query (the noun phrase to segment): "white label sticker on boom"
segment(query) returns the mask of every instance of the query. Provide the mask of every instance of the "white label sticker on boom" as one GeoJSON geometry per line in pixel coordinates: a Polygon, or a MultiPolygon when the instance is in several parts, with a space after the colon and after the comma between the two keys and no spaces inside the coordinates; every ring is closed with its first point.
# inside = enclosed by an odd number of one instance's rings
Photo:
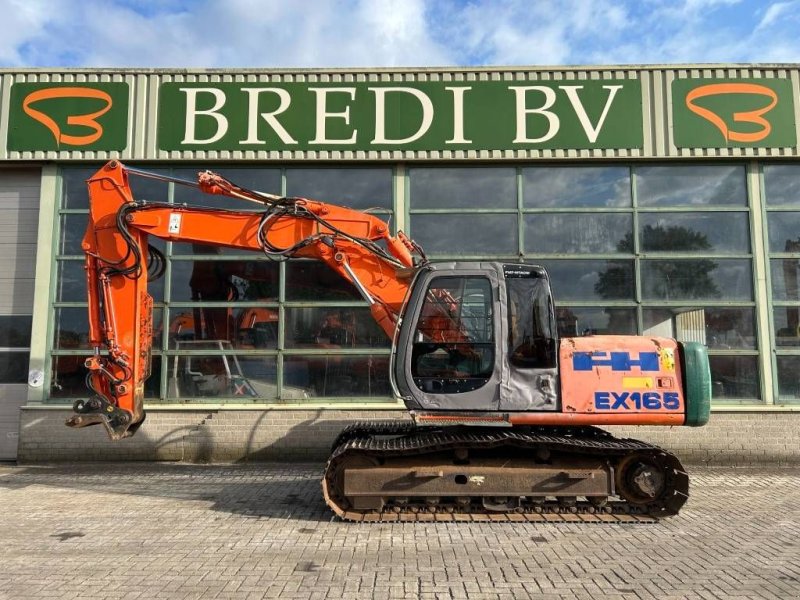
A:
{"type": "Polygon", "coordinates": [[[176,234],[180,233],[181,219],[181,213],[171,213],[169,220],[168,232],[171,234],[176,234]]]}

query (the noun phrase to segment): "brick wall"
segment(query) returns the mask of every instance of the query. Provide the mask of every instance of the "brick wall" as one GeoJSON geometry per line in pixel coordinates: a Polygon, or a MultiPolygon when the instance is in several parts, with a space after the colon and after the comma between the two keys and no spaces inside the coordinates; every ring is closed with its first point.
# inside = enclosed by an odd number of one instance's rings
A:
{"type": "MultiPolygon", "coordinates": [[[[118,442],[110,442],[101,426],[74,431],[62,425],[71,412],[67,409],[25,407],[21,411],[18,460],[23,463],[62,461],[97,461],[154,460],[195,462],[280,461],[324,461],[334,438],[341,429],[353,421],[398,418],[407,418],[402,410],[294,410],[278,409],[256,410],[153,410],[135,437],[118,442]]],[[[674,452],[687,464],[735,465],[800,464],[800,413],[725,413],[715,412],[708,426],[700,428],[618,427],[610,429],[617,437],[635,437],[661,446],[674,452]]]]}

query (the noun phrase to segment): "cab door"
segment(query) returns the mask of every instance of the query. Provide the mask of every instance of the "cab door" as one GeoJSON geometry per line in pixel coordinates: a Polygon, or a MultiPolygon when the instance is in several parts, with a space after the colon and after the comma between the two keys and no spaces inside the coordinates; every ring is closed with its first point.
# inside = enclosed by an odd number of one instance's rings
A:
{"type": "Polygon", "coordinates": [[[409,409],[459,411],[493,411],[498,409],[502,365],[500,280],[497,270],[490,265],[475,263],[449,263],[436,266],[418,276],[406,307],[394,351],[392,372],[395,384],[409,409]]]}

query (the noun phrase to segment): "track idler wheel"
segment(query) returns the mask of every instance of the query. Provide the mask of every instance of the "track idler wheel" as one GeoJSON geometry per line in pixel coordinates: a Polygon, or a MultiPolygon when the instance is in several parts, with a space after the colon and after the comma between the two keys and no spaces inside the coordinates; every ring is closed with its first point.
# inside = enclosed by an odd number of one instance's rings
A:
{"type": "Polygon", "coordinates": [[[679,460],[671,454],[661,452],[657,453],[637,453],[626,456],[615,467],[615,482],[618,495],[631,505],[642,509],[653,517],[662,517],[676,515],[688,497],[688,478],[679,460]]]}

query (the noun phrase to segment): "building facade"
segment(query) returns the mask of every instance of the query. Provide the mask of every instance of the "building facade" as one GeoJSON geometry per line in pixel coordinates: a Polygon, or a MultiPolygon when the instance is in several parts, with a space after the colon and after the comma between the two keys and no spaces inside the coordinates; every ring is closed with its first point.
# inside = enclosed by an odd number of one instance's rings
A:
{"type": "MultiPolygon", "coordinates": [[[[148,419],[136,438],[111,445],[101,429],[74,431],[62,426],[73,401],[86,396],[84,360],[90,350],[81,244],[88,207],[85,180],[107,160],[191,180],[198,170],[213,169],[244,187],[368,209],[417,240],[432,259],[485,259],[542,264],[550,271],[561,335],[644,334],[702,342],[709,347],[714,401],[711,425],[697,430],[625,429],[624,434],[652,439],[692,459],[725,462],[792,461],[800,436],[800,287],[800,71],[792,65],[703,65],[679,67],[646,67],[292,71],[38,70],[0,72],[0,198],[3,290],[0,295],[0,458],[25,460],[98,459],[236,460],[322,456],[338,430],[352,420],[405,417],[387,379],[390,345],[354,288],[311,260],[272,261],[260,254],[154,240],[165,258],[163,277],[151,283],[156,322],[152,370],[146,389],[148,419]]],[[[131,185],[137,199],[252,210],[175,183],[136,178],[131,185]]]]}

